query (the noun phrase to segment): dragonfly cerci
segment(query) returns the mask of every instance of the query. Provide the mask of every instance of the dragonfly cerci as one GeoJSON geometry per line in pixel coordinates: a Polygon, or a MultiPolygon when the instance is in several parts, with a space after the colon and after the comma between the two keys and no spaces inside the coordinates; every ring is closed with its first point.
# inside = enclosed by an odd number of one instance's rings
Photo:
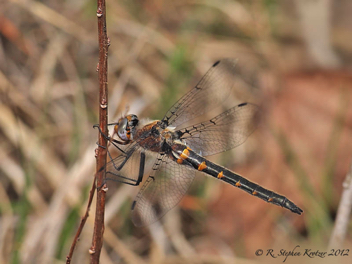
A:
{"type": "Polygon", "coordinates": [[[225,182],[265,201],[285,208],[297,214],[302,214],[302,210],[286,197],[264,188],[232,171],[210,161],[204,157],[231,149],[243,143],[255,128],[255,118],[258,114],[259,107],[250,103],[242,103],[233,107],[209,120],[191,125],[184,125],[190,121],[221,105],[224,100],[228,97],[234,85],[236,60],[224,59],[215,63],[202,78],[198,84],[176,102],[161,120],[148,121],[143,124],[135,114],[129,114],[119,119],[117,123],[113,123],[116,138],[106,136],[111,143],[119,149],[120,154],[113,158],[109,152],[110,161],[106,164],[106,179],[137,186],[141,183],[145,174],[149,176],[141,188],[132,205],[132,221],[137,226],[143,226],[153,223],[178,204],[189,188],[198,170],[217,179],[225,182]],[[150,172],[146,171],[146,161],[148,157],[154,158],[154,163],[150,172]]]}

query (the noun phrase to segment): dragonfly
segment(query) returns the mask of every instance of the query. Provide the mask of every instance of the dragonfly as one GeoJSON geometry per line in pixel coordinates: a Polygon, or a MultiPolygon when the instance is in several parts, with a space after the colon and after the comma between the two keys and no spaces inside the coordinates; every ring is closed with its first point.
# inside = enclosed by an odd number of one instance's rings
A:
{"type": "Polygon", "coordinates": [[[229,59],[223,59],[213,64],[196,86],[178,100],[167,112],[161,120],[141,121],[133,114],[124,115],[116,123],[108,124],[114,126],[114,131],[111,137],[105,136],[121,153],[113,158],[108,150],[110,160],[106,166],[106,180],[110,180],[136,186],[140,185],[146,172],[146,158],[154,158],[152,167],[146,179],[132,204],[131,217],[135,226],[146,226],[158,220],[179,203],[182,198],[187,192],[194,179],[197,172],[201,172],[225,182],[269,203],[280,206],[300,215],[303,211],[286,197],[265,188],[224,167],[210,161],[205,157],[229,150],[242,144],[256,128],[255,120],[259,113],[259,107],[251,103],[241,103],[207,121],[190,125],[186,125],[191,121],[220,106],[230,94],[235,84],[236,66],[237,60],[229,59]]]}

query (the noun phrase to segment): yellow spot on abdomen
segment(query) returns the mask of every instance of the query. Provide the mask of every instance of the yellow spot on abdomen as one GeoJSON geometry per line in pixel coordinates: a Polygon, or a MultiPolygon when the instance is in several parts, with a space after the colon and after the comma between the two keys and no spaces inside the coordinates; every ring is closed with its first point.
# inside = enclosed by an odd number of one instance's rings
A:
{"type": "Polygon", "coordinates": [[[218,174],[217,178],[221,179],[222,177],[223,179],[223,171],[222,171],[218,174]]]}
{"type": "Polygon", "coordinates": [[[184,163],[183,162],[183,159],[179,158],[178,160],[177,158],[177,163],[180,164],[184,163]]]}
{"type": "Polygon", "coordinates": [[[182,153],[180,154],[180,158],[184,160],[188,158],[189,157],[189,153],[188,149],[184,149],[182,153]]]}
{"type": "Polygon", "coordinates": [[[206,168],[207,168],[205,161],[204,161],[198,166],[198,170],[201,171],[205,169],[206,168]]]}

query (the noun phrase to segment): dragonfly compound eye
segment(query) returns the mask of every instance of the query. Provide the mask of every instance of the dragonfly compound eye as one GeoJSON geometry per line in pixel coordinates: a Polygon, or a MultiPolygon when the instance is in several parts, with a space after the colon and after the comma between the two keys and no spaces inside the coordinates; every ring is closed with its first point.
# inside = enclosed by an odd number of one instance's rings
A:
{"type": "Polygon", "coordinates": [[[128,125],[128,119],[126,118],[124,118],[119,122],[117,131],[118,135],[121,139],[125,141],[129,140],[129,133],[130,133],[128,125]]]}

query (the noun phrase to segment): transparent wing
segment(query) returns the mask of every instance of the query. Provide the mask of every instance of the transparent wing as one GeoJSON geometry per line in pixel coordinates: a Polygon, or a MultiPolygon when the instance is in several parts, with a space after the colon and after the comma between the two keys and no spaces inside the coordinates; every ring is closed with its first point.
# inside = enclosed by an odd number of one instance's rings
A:
{"type": "Polygon", "coordinates": [[[159,154],[150,175],[139,192],[132,206],[132,221],[137,226],[144,226],[152,223],[159,219],[171,209],[178,204],[189,188],[195,176],[195,170],[185,165],[178,164],[170,159],[164,154],[159,154]]]}
{"type": "Polygon", "coordinates": [[[247,103],[243,103],[232,108],[208,121],[184,128],[178,131],[179,135],[181,135],[180,139],[194,150],[204,156],[207,156],[222,152],[233,148],[243,143],[254,130],[255,130],[259,113],[259,107],[255,105],[247,103]]]}
{"type": "Polygon", "coordinates": [[[219,105],[228,95],[234,85],[234,81],[235,67],[237,60],[228,59],[224,59],[215,63],[202,78],[196,86],[177,101],[166,114],[162,120],[167,126],[171,125],[176,127],[185,122],[203,114],[219,105]]]}

